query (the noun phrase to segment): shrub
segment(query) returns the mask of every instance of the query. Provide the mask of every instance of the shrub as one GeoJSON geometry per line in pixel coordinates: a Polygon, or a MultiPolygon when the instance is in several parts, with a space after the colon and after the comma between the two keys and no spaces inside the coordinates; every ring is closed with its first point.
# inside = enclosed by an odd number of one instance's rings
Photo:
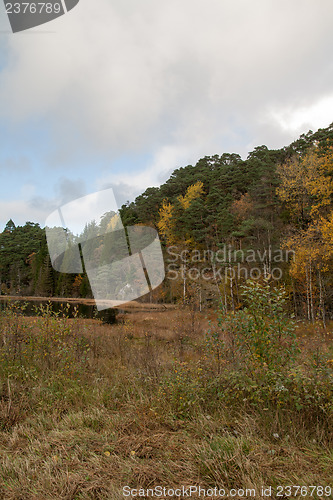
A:
{"type": "Polygon", "coordinates": [[[279,371],[294,362],[299,351],[295,333],[295,324],[287,315],[284,310],[286,295],[284,288],[272,288],[267,279],[262,283],[248,280],[242,288],[242,294],[245,304],[244,309],[226,314],[220,313],[218,320],[219,326],[224,335],[230,358],[234,359],[246,366],[251,372],[264,368],[271,370],[279,371]]]}

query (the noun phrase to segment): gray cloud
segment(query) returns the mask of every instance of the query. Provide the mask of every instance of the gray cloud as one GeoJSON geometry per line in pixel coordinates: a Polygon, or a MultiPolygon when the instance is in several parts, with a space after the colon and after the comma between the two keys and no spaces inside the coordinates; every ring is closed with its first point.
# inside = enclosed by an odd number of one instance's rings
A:
{"type": "MultiPolygon", "coordinates": [[[[48,158],[51,166],[73,160],[77,154],[103,154],[112,160],[128,152],[153,152],[154,160],[136,177],[124,172],[99,180],[98,185],[115,183],[121,192],[124,186],[136,184],[134,190],[159,183],[174,168],[194,161],[203,155],[234,151],[245,157],[249,149],[264,143],[271,147],[280,147],[297,137],[303,126],[313,126],[311,110],[322,98],[332,95],[333,67],[331,60],[333,3],[329,0],[315,3],[311,0],[251,0],[170,0],[163,2],[152,0],[129,0],[122,2],[107,0],[81,1],[70,14],[52,23],[53,33],[37,36],[12,36],[7,41],[9,63],[0,74],[0,105],[2,114],[13,124],[29,124],[32,119],[46,121],[54,139],[48,158]],[[295,124],[292,118],[301,109],[309,109],[305,122],[295,124]],[[283,126],[279,114],[286,117],[287,126],[283,126]]],[[[321,126],[330,125],[329,111],[323,114],[321,126]]],[[[70,193],[77,194],[73,188],[69,188],[70,193]]]]}
{"type": "Polygon", "coordinates": [[[58,196],[57,197],[59,201],[59,206],[67,203],[78,198],[83,197],[86,193],[86,188],[85,183],[82,179],[78,179],[74,180],[66,178],[61,178],[58,182],[56,186],[56,192],[58,196]]]}
{"type": "Polygon", "coordinates": [[[38,214],[38,219],[43,225],[47,217],[55,210],[59,207],[78,198],[83,197],[86,193],[86,187],[84,181],[81,179],[72,180],[64,177],[59,180],[55,186],[55,195],[52,199],[37,195],[31,198],[30,201],[25,202],[26,209],[28,213],[38,214]]]}
{"type": "Polygon", "coordinates": [[[12,157],[5,157],[7,158],[1,160],[0,163],[0,173],[3,172],[9,172],[13,173],[14,172],[18,173],[25,172],[32,172],[30,160],[27,157],[23,156],[14,156],[12,157]]]}

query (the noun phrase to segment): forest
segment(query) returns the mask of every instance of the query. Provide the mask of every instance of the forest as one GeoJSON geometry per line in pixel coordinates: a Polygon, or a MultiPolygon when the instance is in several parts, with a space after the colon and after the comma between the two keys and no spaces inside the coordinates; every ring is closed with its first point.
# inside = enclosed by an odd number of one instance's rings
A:
{"type": "MultiPolygon", "coordinates": [[[[195,164],[176,169],[167,181],[159,187],[150,187],[132,202],[128,202],[121,207],[120,214],[124,226],[147,225],[158,230],[164,251],[166,278],[162,286],[140,300],[167,303],[192,301],[199,309],[221,300],[226,311],[241,308],[240,286],[248,279],[270,279],[275,286],[283,285],[287,290],[289,307],[296,317],[303,317],[313,321],[319,317],[323,322],[332,317],[333,197],[333,124],[326,128],[304,134],[290,145],[278,150],[271,150],[262,145],[255,148],[244,161],[236,152],[204,157],[195,164]]],[[[75,275],[56,272],[51,265],[44,228],[32,221],[20,226],[9,220],[0,236],[0,290],[2,295],[56,297],[92,297],[88,279],[85,273],[75,275]]],[[[108,212],[99,221],[90,223],[84,230],[97,237],[107,225],[112,224],[113,212],[108,212]]]]}
{"type": "MultiPolygon", "coordinates": [[[[129,310],[118,310],[117,322],[108,325],[99,318],[82,318],[76,306],[72,315],[68,298],[91,297],[87,275],[58,273],[52,267],[48,251],[45,228],[31,222],[19,227],[10,219],[0,237],[0,289],[7,307],[0,309],[0,497],[5,499],[117,499],[140,496],[148,498],[155,487],[168,488],[163,498],[178,498],[179,485],[193,485],[193,498],[214,498],[214,488],[220,488],[218,498],[332,498],[332,450],[333,352],[332,348],[333,212],[333,125],[324,130],[309,132],[281,151],[259,146],[243,161],[236,153],[205,157],[196,164],[177,169],[163,186],[148,189],[134,201],[121,206],[120,213],[124,226],[147,225],[157,229],[163,248],[166,276],[164,282],[129,310]],[[59,311],[50,300],[36,301],[32,317],[26,311],[26,297],[65,297],[59,311]],[[198,488],[204,489],[204,496],[198,496],[198,488]]],[[[90,221],[83,230],[86,237],[101,243],[93,247],[101,258],[107,249],[100,235],[115,227],[116,213],[107,211],[99,221],[90,221]]],[[[68,234],[73,243],[78,236],[68,234]]]]}

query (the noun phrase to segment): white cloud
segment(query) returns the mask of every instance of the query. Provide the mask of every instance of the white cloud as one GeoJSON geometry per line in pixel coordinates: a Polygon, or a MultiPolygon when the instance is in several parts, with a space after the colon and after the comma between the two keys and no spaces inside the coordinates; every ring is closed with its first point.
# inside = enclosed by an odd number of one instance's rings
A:
{"type": "Polygon", "coordinates": [[[285,109],[272,111],[272,116],[284,130],[294,132],[298,134],[308,130],[311,126],[313,130],[329,126],[333,121],[333,95],[329,95],[306,107],[305,106],[294,109],[285,109]]]}
{"type": "Polygon", "coordinates": [[[43,228],[47,218],[51,212],[55,210],[59,207],[86,194],[86,187],[83,179],[76,179],[74,180],[62,177],[55,186],[54,195],[52,198],[47,198],[42,194],[38,194],[36,186],[31,183],[23,184],[17,192],[13,200],[0,200],[0,230],[11,217],[16,225],[23,225],[28,220],[34,222],[38,222],[43,228]]]}
{"type": "Polygon", "coordinates": [[[33,207],[30,202],[20,199],[14,199],[11,201],[0,201],[0,231],[3,230],[5,225],[8,220],[12,219],[16,225],[24,225],[26,221],[43,223],[46,219],[49,214],[49,209],[45,207],[44,208],[38,207],[33,207]]]}
{"type": "Polygon", "coordinates": [[[142,155],[149,153],[154,159],[140,172],[113,170],[105,179],[96,169],[96,189],[112,184],[132,194],[159,183],[173,169],[193,162],[205,155],[233,151],[245,156],[248,148],[265,143],[270,147],[280,147],[294,139],[295,129],[325,127],[331,122],[333,70],[331,60],[333,3],[329,0],[316,3],[311,0],[251,0],[170,0],[166,1],[146,0],[81,0],[76,8],[51,24],[34,31],[55,30],[44,34],[24,33],[7,37],[7,64],[0,74],[0,101],[1,117],[9,121],[13,127],[41,123],[54,139],[46,157],[48,169],[58,164],[69,164],[76,155],[103,155],[116,165],[116,159],[128,153],[142,155]]]}
{"type": "Polygon", "coordinates": [[[188,145],[167,145],[158,150],[156,154],[146,168],[140,171],[134,172],[124,172],[112,173],[108,176],[101,177],[97,179],[96,186],[97,189],[104,189],[108,187],[112,187],[119,207],[128,201],[131,201],[148,187],[158,186],[167,180],[174,169],[191,164],[195,164],[198,158],[204,155],[204,148],[200,149],[197,145],[192,148],[188,145]]]}

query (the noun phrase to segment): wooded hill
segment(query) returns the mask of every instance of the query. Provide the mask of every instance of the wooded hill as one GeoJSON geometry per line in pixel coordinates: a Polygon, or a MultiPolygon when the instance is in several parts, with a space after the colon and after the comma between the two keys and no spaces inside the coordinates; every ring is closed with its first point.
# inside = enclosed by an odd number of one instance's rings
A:
{"type": "MultiPolygon", "coordinates": [[[[271,150],[264,146],[256,147],[244,161],[238,154],[232,153],[204,157],[195,164],[176,169],[165,183],[159,187],[150,187],[133,201],[121,206],[120,213],[124,225],[150,225],[158,230],[164,248],[167,280],[151,296],[141,299],[159,301],[189,301],[201,307],[218,298],[226,310],[235,309],[242,306],[241,285],[246,278],[271,280],[273,286],[285,285],[290,297],[290,308],[298,315],[313,320],[319,316],[323,320],[333,314],[332,297],[333,267],[333,124],[327,128],[301,135],[298,140],[280,150],[271,150]]],[[[45,231],[39,225],[28,222],[23,226],[16,226],[11,219],[0,236],[0,279],[1,293],[6,294],[81,297],[92,296],[86,275],[59,274],[52,269],[47,249],[45,231]]],[[[95,225],[95,233],[102,232],[101,226],[95,225]]]]}

